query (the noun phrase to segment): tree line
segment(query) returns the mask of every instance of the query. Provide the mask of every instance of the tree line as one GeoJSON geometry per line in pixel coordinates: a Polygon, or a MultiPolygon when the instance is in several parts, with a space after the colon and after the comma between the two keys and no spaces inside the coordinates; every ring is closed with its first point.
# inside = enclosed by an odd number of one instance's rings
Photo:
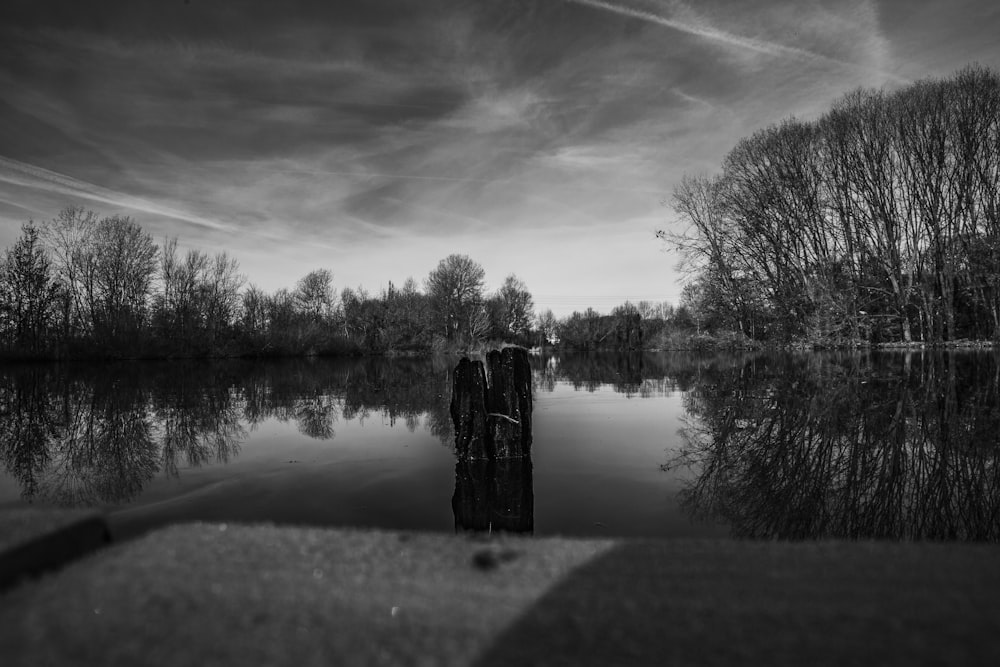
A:
{"type": "Polygon", "coordinates": [[[332,272],[324,268],[309,272],[293,286],[269,293],[246,281],[236,260],[225,253],[211,255],[196,249],[180,252],[175,237],[158,246],[134,219],[117,215],[105,217],[79,207],[69,207],[48,223],[23,225],[19,239],[0,256],[0,351],[9,358],[260,356],[279,355],[373,353],[393,351],[442,351],[466,348],[484,340],[531,345],[535,310],[530,290],[515,274],[508,275],[496,293],[485,292],[485,269],[467,256],[454,254],[443,259],[426,277],[422,290],[411,277],[400,288],[392,284],[375,296],[360,288],[335,291],[332,272]]]}
{"type": "Polygon", "coordinates": [[[859,89],[844,96],[816,121],[786,120],[741,140],[724,159],[720,174],[686,177],[673,193],[673,207],[689,228],[683,233],[658,233],[681,251],[694,278],[685,288],[682,300],[703,330],[730,330],[753,340],[804,341],[822,345],[864,344],[891,341],[937,343],[965,338],[1000,340],[1000,78],[990,69],[973,65],[945,79],[921,81],[895,91],[859,89]]]}
{"type": "Polygon", "coordinates": [[[0,355],[9,358],[46,358],[270,356],[445,352],[509,343],[532,347],[558,346],[575,350],[675,348],[689,347],[698,322],[691,307],[644,301],[622,304],[606,315],[589,309],[559,319],[549,309],[536,314],[533,296],[525,283],[512,273],[494,293],[486,292],[484,267],[465,255],[453,254],[441,260],[420,285],[412,278],[372,294],[361,287],[336,290],[329,269],[311,270],[292,287],[269,292],[247,281],[236,260],[224,252],[211,255],[195,248],[181,253],[176,237],[159,244],[133,218],[117,215],[104,217],[80,207],[68,207],[49,222],[23,224],[19,239],[0,256],[0,355]]]}

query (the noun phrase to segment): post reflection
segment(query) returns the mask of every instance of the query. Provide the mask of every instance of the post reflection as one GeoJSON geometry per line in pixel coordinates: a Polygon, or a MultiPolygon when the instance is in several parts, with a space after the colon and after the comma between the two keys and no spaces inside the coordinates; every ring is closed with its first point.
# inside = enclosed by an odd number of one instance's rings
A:
{"type": "Polygon", "coordinates": [[[456,483],[452,503],[456,531],[467,531],[480,533],[503,532],[532,534],[534,527],[532,464],[529,456],[519,458],[492,460],[459,460],[456,464],[456,483]]]}

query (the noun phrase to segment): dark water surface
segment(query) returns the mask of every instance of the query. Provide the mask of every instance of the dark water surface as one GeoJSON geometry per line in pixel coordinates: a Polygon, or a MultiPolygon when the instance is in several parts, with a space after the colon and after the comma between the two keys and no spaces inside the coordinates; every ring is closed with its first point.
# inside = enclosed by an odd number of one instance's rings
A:
{"type": "MultiPolygon", "coordinates": [[[[518,520],[504,523],[541,535],[704,536],[805,539],[821,537],[998,541],[1000,534],[1000,367],[992,353],[890,353],[700,356],[685,353],[568,355],[532,358],[534,378],[533,440],[530,465],[518,467],[516,500],[504,500],[509,479],[500,474],[485,481],[518,520]]],[[[0,509],[27,505],[96,507],[107,511],[116,535],[124,538],[166,523],[186,520],[253,521],[447,531],[461,530],[483,498],[458,485],[449,402],[454,358],[192,362],[140,362],[109,365],[23,365],[0,367],[0,509]]]]}

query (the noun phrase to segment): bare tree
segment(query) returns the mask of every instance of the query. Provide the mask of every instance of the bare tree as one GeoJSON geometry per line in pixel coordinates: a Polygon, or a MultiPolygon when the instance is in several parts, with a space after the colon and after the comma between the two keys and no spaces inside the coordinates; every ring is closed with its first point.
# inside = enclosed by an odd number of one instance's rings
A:
{"type": "Polygon", "coordinates": [[[724,193],[725,183],[721,177],[685,176],[673,194],[673,207],[688,225],[688,229],[680,233],[659,232],[658,236],[673,243],[681,252],[682,259],[679,268],[686,273],[700,276],[702,282],[719,283],[719,293],[724,295],[729,303],[728,311],[736,328],[750,336],[754,330],[755,316],[759,315],[752,306],[757,302],[752,293],[760,289],[759,282],[744,280],[753,271],[742,254],[741,231],[731,218],[726,215],[724,193]]]}
{"type": "Polygon", "coordinates": [[[524,282],[519,279],[515,274],[509,274],[496,294],[500,307],[500,321],[496,323],[498,329],[508,336],[523,336],[529,331],[534,314],[534,304],[532,296],[524,282]]]}
{"type": "Polygon", "coordinates": [[[258,337],[264,335],[267,329],[267,295],[253,283],[242,293],[240,315],[240,325],[244,333],[251,337],[258,337]]]}
{"type": "Polygon", "coordinates": [[[539,314],[537,320],[537,329],[541,332],[548,343],[553,344],[557,339],[557,335],[558,321],[551,309],[547,309],[539,314]]]}
{"type": "Polygon", "coordinates": [[[485,271],[479,264],[464,255],[452,254],[442,260],[426,279],[426,291],[431,302],[436,322],[436,328],[449,340],[454,340],[463,335],[470,336],[470,325],[475,319],[475,314],[482,308],[485,271]]]}
{"type": "Polygon", "coordinates": [[[52,322],[55,316],[55,306],[58,293],[58,285],[54,278],[51,262],[40,241],[38,228],[31,222],[22,226],[22,233],[17,242],[7,250],[0,264],[0,330],[7,334],[9,346],[34,355],[44,351],[52,322]]]}
{"type": "Polygon", "coordinates": [[[229,332],[236,319],[240,303],[240,291],[245,282],[245,276],[239,273],[239,265],[235,258],[230,257],[225,253],[219,253],[214,256],[202,290],[203,298],[203,311],[210,342],[214,345],[222,340],[229,332]]]}
{"type": "Polygon", "coordinates": [[[99,221],[94,229],[90,251],[84,261],[84,291],[95,334],[105,344],[120,344],[127,341],[134,341],[136,334],[145,326],[158,251],[149,234],[145,232],[129,217],[113,216],[99,221]]]}
{"type": "Polygon", "coordinates": [[[298,310],[302,313],[318,321],[328,318],[333,313],[335,298],[332,273],[326,269],[318,269],[312,271],[298,281],[293,294],[298,310]]]}
{"type": "Polygon", "coordinates": [[[951,340],[965,333],[989,331],[1000,338],[1000,271],[996,270],[1000,240],[1000,75],[982,67],[969,67],[949,79],[922,81],[895,92],[857,90],[843,97],[816,123],[788,120],[741,140],[725,158],[720,176],[686,178],[674,192],[674,208],[689,229],[679,234],[658,233],[682,252],[685,268],[692,270],[735,326],[755,337],[753,321],[763,313],[788,336],[860,340],[866,332],[885,332],[911,342],[915,324],[925,339],[951,340]]]}
{"type": "Polygon", "coordinates": [[[64,208],[53,220],[42,225],[40,232],[52,256],[54,270],[61,285],[62,300],[60,316],[61,335],[65,341],[89,331],[91,322],[85,299],[84,277],[91,251],[92,238],[99,219],[96,213],[77,206],[64,208]]]}
{"type": "Polygon", "coordinates": [[[162,337],[187,352],[210,352],[224,342],[236,320],[241,304],[240,291],[246,278],[239,272],[238,262],[223,252],[212,257],[199,250],[189,250],[182,259],[177,256],[176,239],[169,239],[165,244],[160,261],[161,291],[154,300],[157,324],[162,337]]]}

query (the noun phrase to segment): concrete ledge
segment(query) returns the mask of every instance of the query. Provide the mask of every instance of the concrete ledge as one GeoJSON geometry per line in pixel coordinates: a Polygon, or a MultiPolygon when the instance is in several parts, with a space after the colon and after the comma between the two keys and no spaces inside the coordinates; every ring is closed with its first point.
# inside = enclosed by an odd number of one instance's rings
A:
{"type": "Polygon", "coordinates": [[[335,665],[822,664],[1000,664],[1000,547],[993,545],[821,542],[790,543],[713,540],[612,541],[512,537],[488,540],[449,535],[251,525],[194,524],[171,527],[90,555],[60,571],[20,585],[0,597],[0,652],[4,665],[335,665]]]}
{"type": "Polygon", "coordinates": [[[755,542],[678,540],[622,542],[576,570],[545,595],[493,642],[479,665],[669,664],[673,665],[1000,665],[1000,547],[985,545],[870,542],[755,542]]]}
{"type": "Polygon", "coordinates": [[[611,542],[519,539],[488,541],[445,535],[193,523],[171,527],[130,542],[112,546],[53,575],[20,586],[0,598],[0,652],[6,665],[219,665],[466,664],[539,595],[574,568],[613,546],[611,542]]]}
{"type": "Polygon", "coordinates": [[[107,524],[99,513],[82,510],[44,510],[26,509],[0,512],[0,592],[22,580],[60,567],[110,542],[107,524]]]}

